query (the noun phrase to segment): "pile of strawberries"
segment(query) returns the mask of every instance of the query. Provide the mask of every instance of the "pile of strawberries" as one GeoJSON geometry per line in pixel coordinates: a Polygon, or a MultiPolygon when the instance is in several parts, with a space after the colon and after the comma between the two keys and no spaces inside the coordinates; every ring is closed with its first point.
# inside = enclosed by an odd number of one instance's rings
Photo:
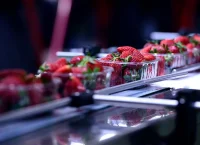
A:
{"type": "Polygon", "coordinates": [[[63,97],[69,96],[76,92],[83,92],[87,89],[93,90],[94,89],[99,89],[105,87],[103,82],[106,76],[98,74],[101,72],[104,72],[104,69],[102,65],[93,58],[88,56],[75,56],[68,62],[65,58],[61,58],[56,61],[57,62],[43,64],[40,68],[40,72],[45,73],[43,72],[48,72],[52,74],[53,77],[57,77],[62,79],[62,83],[60,87],[60,93],[61,93],[63,97]]]}
{"type": "Polygon", "coordinates": [[[142,48],[141,53],[149,53],[156,54],[156,56],[160,59],[159,66],[160,68],[158,69],[160,70],[157,74],[162,75],[166,73],[170,73],[171,71],[171,69],[181,67],[187,64],[191,64],[199,62],[200,60],[200,35],[194,35],[191,37],[183,36],[179,36],[174,39],[165,39],[159,42],[157,41],[152,41],[145,44],[143,50],[142,48]],[[166,72],[161,71],[161,67],[162,69],[165,64],[165,68],[166,72]],[[168,54],[164,56],[158,54],[168,54]],[[188,55],[187,56],[185,52],[187,52],[188,55]],[[178,55],[172,55],[174,54],[180,54],[178,55]]]}
{"type": "Polygon", "coordinates": [[[54,99],[56,91],[56,86],[52,79],[51,75],[47,74],[42,74],[40,78],[35,77],[33,74],[27,74],[24,70],[18,69],[14,69],[10,70],[6,70],[0,71],[0,113],[14,109],[15,109],[31,105],[39,104],[50,100],[54,99]]]}
{"type": "Polygon", "coordinates": [[[108,61],[127,62],[138,62],[151,61],[155,60],[155,57],[152,55],[148,53],[144,53],[137,50],[136,48],[128,46],[121,46],[123,47],[118,47],[117,49],[117,53],[109,54],[105,57],[103,58],[101,58],[101,60],[108,61]]]}
{"type": "Polygon", "coordinates": [[[155,53],[160,54],[175,53],[175,54],[178,53],[186,52],[187,51],[186,46],[189,42],[189,38],[185,36],[180,36],[174,39],[165,39],[160,42],[160,43],[159,45],[158,41],[153,41],[146,43],[144,47],[141,51],[143,53],[155,53]]]}
{"type": "MultiPolygon", "coordinates": [[[[109,54],[105,57],[100,59],[99,62],[100,62],[105,66],[109,66],[114,68],[114,72],[112,73],[111,82],[111,86],[113,86],[133,81],[142,79],[142,75],[145,73],[147,75],[143,75],[145,77],[147,77],[143,79],[151,78],[152,76],[152,72],[154,72],[154,68],[153,67],[154,63],[157,63],[153,60],[157,59],[152,54],[148,53],[142,53],[135,48],[133,47],[127,46],[117,47],[117,52],[115,53],[109,54]],[[146,63],[146,67],[145,65],[146,63]]],[[[156,75],[155,73],[155,76],[152,77],[155,77],[156,75]]]]}

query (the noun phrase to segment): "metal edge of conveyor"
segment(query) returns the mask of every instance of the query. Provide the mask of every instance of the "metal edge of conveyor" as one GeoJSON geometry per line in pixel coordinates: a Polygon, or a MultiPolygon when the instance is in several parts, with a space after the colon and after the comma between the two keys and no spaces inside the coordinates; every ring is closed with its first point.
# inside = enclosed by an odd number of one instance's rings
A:
{"type": "Polygon", "coordinates": [[[123,84],[107,88],[100,90],[95,91],[96,94],[102,94],[107,95],[118,92],[130,89],[141,86],[146,85],[148,84],[157,82],[166,80],[171,79],[175,77],[182,76],[184,76],[188,74],[187,72],[176,72],[174,73],[165,75],[156,77],[154,78],[143,80],[141,80],[133,82],[123,84]]]}

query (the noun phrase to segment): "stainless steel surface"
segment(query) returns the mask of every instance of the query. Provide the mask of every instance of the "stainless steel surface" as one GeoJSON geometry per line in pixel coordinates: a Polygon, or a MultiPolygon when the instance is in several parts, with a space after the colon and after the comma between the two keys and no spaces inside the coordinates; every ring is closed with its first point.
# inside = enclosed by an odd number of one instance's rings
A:
{"type": "Polygon", "coordinates": [[[154,78],[143,80],[141,80],[133,82],[127,83],[120,85],[107,88],[100,90],[94,92],[97,94],[102,94],[106,95],[122,91],[134,88],[135,87],[137,87],[145,85],[152,83],[153,83],[165,80],[174,78],[175,77],[187,75],[187,72],[174,72],[176,73],[168,74],[163,76],[159,76],[154,78]]]}
{"type": "Polygon", "coordinates": [[[195,63],[197,64],[194,64],[187,66],[181,68],[173,69],[173,72],[189,72],[193,71],[198,70],[200,69],[200,63],[195,63]]]}
{"type": "Polygon", "coordinates": [[[177,106],[178,105],[178,101],[174,100],[164,99],[144,98],[135,98],[123,96],[119,96],[103,95],[99,95],[97,94],[93,96],[96,103],[104,103],[116,106],[125,107],[133,107],[135,108],[137,104],[137,108],[138,106],[142,106],[141,107],[145,105],[145,108],[150,107],[152,106],[153,108],[158,107],[156,108],[163,107],[171,107],[173,108],[177,106]]]}
{"type": "MultiPolygon", "coordinates": [[[[140,108],[148,108],[146,107],[152,108],[150,107],[157,108],[170,107],[174,108],[178,105],[178,101],[176,100],[163,99],[145,98],[135,98],[124,96],[119,96],[103,95],[99,95],[97,94],[93,96],[96,103],[105,103],[111,105],[123,107],[131,107],[135,108],[136,106],[140,108]]],[[[196,102],[192,105],[197,109],[200,109],[200,102],[196,102]]]]}
{"type": "Polygon", "coordinates": [[[64,106],[68,104],[70,100],[69,98],[65,98],[63,99],[57,100],[41,104],[37,105],[24,108],[8,112],[1,115],[0,116],[0,123],[9,121],[32,116],[43,113],[53,110],[60,107],[64,106]]]}

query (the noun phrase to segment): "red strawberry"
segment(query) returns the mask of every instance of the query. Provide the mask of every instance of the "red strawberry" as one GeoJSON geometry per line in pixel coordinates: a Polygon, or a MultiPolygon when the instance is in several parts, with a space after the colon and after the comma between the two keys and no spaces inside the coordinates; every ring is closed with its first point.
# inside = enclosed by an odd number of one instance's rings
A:
{"type": "Polygon", "coordinates": [[[8,70],[4,70],[0,71],[0,78],[3,78],[7,76],[16,76],[23,77],[27,74],[26,73],[24,70],[20,69],[14,69],[10,70],[12,69],[6,69],[8,70]]]}
{"type": "Polygon", "coordinates": [[[104,71],[103,70],[103,66],[101,65],[102,64],[96,61],[94,61],[94,63],[89,62],[87,63],[87,67],[90,68],[91,71],[100,72],[104,71]]]}
{"type": "Polygon", "coordinates": [[[113,58],[112,54],[109,54],[105,57],[101,58],[101,60],[107,61],[111,61],[113,58]]]}
{"type": "Polygon", "coordinates": [[[200,35],[196,34],[193,36],[193,39],[199,42],[200,42],[200,35]]]}
{"type": "Polygon", "coordinates": [[[18,85],[22,85],[26,83],[24,82],[26,81],[22,80],[23,79],[17,76],[7,76],[7,77],[1,80],[0,83],[4,84],[5,85],[11,85],[9,84],[18,85]]]}
{"type": "Polygon", "coordinates": [[[123,51],[121,55],[120,56],[121,59],[125,59],[130,56],[132,56],[133,52],[131,51],[123,51]]]}
{"type": "Polygon", "coordinates": [[[29,84],[33,83],[34,79],[35,79],[35,75],[33,74],[28,74],[25,78],[27,84],[29,84]]]}
{"type": "Polygon", "coordinates": [[[72,73],[82,73],[87,72],[87,67],[72,67],[72,73]]]}
{"type": "Polygon", "coordinates": [[[171,46],[174,45],[174,41],[171,39],[165,39],[161,41],[160,44],[160,45],[165,46],[163,45],[167,46],[171,46]]]}
{"type": "Polygon", "coordinates": [[[65,58],[62,58],[58,59],[55,63],[58,67],[59,68],[63,66],[67,65],[68,62],[67,61],[65,58]]]}
{"type": "Polygon", "coordinates": [[[175,46],[170,46],[169,48],[169,52],[174,53],[179,53],[179,48],[175,46]]]}
{"type": "Polygon", "coordinates": [[[174,39],[175,44],[176,43],[180,42],[184,45],[187,45],[189,42],[189,38],[186,36],[180,36],[174,39]]]}
{"type": "Polygon", "coordinates": [[[53,74],[54,76],[57,75],[65,73],[70,73],[71,71],[71,66],[70,65],[66,65],[64,66],[63,66],[57,69],[53,74]]]}
{"type": "Polygon", "coordinates": [[[108,66],[113,67],[115,73],[121,73],[122,71],[122,65],[121,63],[120,65],[121,61],[117,61],[110,63],[110,65],[108,66]]]}
{"type": "Polygon", "coordinates": [[[151,46],[158,45],[158,41],[154,40],[150,40],[152,41],[148,41],[144,46],[144,47],[151,46]]]}
{"type": "Polygon", "coordinates": [[[49,72],[53,72],[57,70],[58,68],[58,66],[56,64],[52,63],[47,63],[43,65],[40,67],[40,70],[44,72],[48,71],[49,72]]]}
{"type": "Polygon", "coordinates": [[[79,55],[81,56],[76,56],[71,59],[70,62],[71,64],[76,65],[83,60],[84,56],[79,55]]]}
{"type": "Polygon", "coordinates": [[[151,47],[150,45],[145,47],[141,50],[139,51],[142,53],[150,53],[150,52],[152,45],[151,47]]]}
{"type": "Polygon", "coordinates": [[[65,83],[64,90],[64,94],[65,96],[69,96],[76,92],[84,92],[85,90],[85,88],[81,82],[77,77],[73,76],[72,75],[71,79],[70,79],[65,83]]]}
{"type": "Polygon", "coordinates": [[[124,51],[131,51],[138,50],[136,48],[129,46],[120,46],[122,47],[118,47],[117,50],[120,54],[121,53],[124,51]]]}
{"type": "Polygon", "coordinates": [[[144,59],[147,61],[151,61],[155,60],[155,56],[151,55],[153,54],[147,53],[143,53],[144,59]]]}
{"type": "Polygon", "coordinates": [[[142,62],[144,60],[144,56],[137,50],[133,51],[123,51],[121,55],[120,54],[120,58],[125,59],[126,62],[142,62]]]}
{"type": "Polygon", "coordinates": [[[154,47],[153,45],[150,51],[152,53],[156,53],[163,54],[167,53],[167,51],[164,47],[159,45],[155,45],[154,47]]]}
{"type": "Polygon", "coordinates": [[[132,57],[130,61],[131,62],[142,62],[144,60],[144,56],[138,51],[139,52],[134,52],[132,55],[132,57]]]}
{"type": "Polygon", "coordinates": [[[193,43],[188,43],[186,46],[187,49],[190,50],[191,50],[195,47],[193,43]]]}

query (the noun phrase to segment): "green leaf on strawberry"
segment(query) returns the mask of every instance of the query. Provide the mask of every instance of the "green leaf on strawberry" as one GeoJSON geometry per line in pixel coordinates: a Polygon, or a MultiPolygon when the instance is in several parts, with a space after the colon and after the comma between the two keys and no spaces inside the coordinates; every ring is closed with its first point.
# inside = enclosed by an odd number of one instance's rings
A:
{"type": "Polygon", "coordinates": [[[148,43],[155,44],[159,44],[159,41],[157,40],[147,40],[148,43]]]}
{"type": "Polygon", "coordinates": [[[189,37],[189,41],[196,46],[200,44],[200,43],[191,37],[189,37]]]}
{"type": "Polygon", "coordinates": [[[181,53],[185,52],[183,51],[186,50],[186,47],[180,42],[176,43],[175,44],[175,45],[178,49],[179,47],[179,52],[181,53]]]}

